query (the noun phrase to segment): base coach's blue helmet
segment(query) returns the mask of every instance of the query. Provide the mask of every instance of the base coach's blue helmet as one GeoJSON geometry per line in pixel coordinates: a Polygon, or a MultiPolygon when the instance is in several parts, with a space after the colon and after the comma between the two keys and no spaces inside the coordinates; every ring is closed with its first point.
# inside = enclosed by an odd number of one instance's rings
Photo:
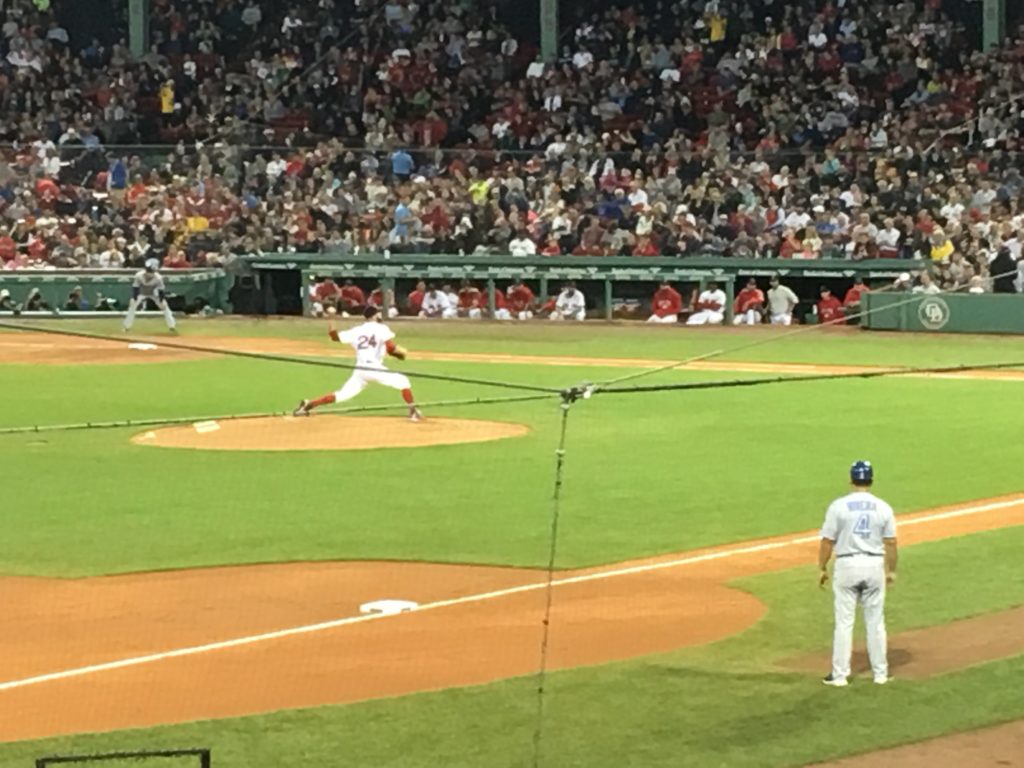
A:
{"type": "Polygon", "coordinates": [[[858,460],[850,467],[850,478],[853,483],[859,485],[866,485],[873,483],[873,468],[870,461],[864,460],[858,460]]]}

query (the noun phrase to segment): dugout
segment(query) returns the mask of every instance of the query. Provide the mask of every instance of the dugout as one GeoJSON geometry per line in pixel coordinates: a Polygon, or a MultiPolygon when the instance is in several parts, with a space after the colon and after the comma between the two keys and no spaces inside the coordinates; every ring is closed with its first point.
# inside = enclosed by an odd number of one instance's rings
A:
{"type": "Polygon", "coordinates": [[[755,277],[764,289],[770,276],[778,273],[802,300],[797,316],[804,316],[818,299],[818,288],[824,283],[841,297],[859,275],[874,286],[890,285],[900,272],[921,269],[921,262],[889,259],[854,262],[846,260],[741,259],[718,257],[543,257],[521,258],[488,254],[447,255],[443,254],[371,254],[347,255],[287,253],[260,253],[244,259],[270,293],[263,306],[272,305],[294,315],[309,309],[306,288],[310,278],[332,277],[337,283],[351,278],[368,295],[381,282],[399,297],[405,296],[419,280],[456,286],[466,278],[488,293],[493,309],[493,291],[505,289],[514,279],[522,278],[540,299],[556,294],[562,281],[574,280],[587,297],[588,317],[610,320],[617,316],[613,309],[626,305],[640,307],[635,316],[645,316],[653,292],[661,281],[669,280],[685,297],[694,290],[702,290],[711,280],[719,283],[729,299],[727,322],[731,322],[732,298],[749,277],[755,277]]]}

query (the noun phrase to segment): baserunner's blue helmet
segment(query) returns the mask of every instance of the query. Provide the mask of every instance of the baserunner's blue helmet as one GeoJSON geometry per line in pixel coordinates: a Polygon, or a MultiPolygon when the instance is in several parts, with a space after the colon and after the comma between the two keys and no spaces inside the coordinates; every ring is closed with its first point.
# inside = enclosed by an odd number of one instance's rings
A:
{"type": "Polygon", "coordinates": [[[854,462],[850,469],[850,477],[852,482],[856,485],[870,485],[873,481],[873,468],[871,462],[866,460],[859,460],[854,462]]]}

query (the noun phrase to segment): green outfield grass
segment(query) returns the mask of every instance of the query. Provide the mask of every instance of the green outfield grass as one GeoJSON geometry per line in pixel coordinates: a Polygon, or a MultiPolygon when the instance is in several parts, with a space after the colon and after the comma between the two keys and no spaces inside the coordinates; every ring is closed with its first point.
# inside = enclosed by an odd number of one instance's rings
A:
{"type": "MultiPolygon", "coordinates": [[[[494,443],[360,452],[228,453],[140,447],[128,442],[138,427],[1,435],[0,573],[64,577],[253,562],[382,558],[537,566],[547,564],[559,400],[441,408],[428,414],[526,423],[529,436],[494,443]]],[[[1016,470],[1024,460],[1019,403],[1024,382],[891,378],[594,397],[571,407],[557,567],[571,568],[815,528],[828,501],[843,491],[847,465],[856,458],[872,458],[878,471],[878,492],[903,512],[1024,490],[1016,470]]],[[[546,766],[785,766],[1024,715],[1024,699],[1001,679],[1024,672],[1022,657],[887,689],[833,691],[773,666],[777,659],[828,645],[830,601],[812,586],[812,571],[799,569],[740,583],[768,603],[769,615],[753,629],[714,646],[554,675],[550,691],[546,766]]],[[[202,744],[216,749],[215,765],[257,768],[297,765],[508,767],[528,765],[536,703],[535,682],[527,679],[379,702],[118,734],[0,747],[0,767],[19,766],[41,753],[202,744]]],[[[289,410],[299,398],[336,389],[348,372],[289,363],[225,358],[145,365],[0,366],[1,427],[221,415],[289,410]]],[[[624,326],[474,325],[406,322],[395,327],[411,350],[673,359],[765,341],[722,359],[872,365],[947,365],[1024,359],[1024,339],[814,332],[772,341],[771,329],[741,332],[624,326]]],[[[1024,527],[915,547],[907,552],[889,616],[894,631],[1024,603],[1024,584],[1016,572],[1024,527]]],[[[630,368],[412,361],[407,370],[557,388],[630,374],[630,368]]],[[[183,323],[181,342],[193,335],[322,338],[323,322],[210,320],[183,323]]],[[[420,402],[507,394],[471,384],[416,379],[420,402]]],[[[669,372],[643,378],[645,384],[743,378],[750,374],[669,372]]],[[[117,327],[110,320],[46,325],[108,334],[117,327]]],[[[395,392],[370,388],[355,405],[394,403],[395,392]]]]}

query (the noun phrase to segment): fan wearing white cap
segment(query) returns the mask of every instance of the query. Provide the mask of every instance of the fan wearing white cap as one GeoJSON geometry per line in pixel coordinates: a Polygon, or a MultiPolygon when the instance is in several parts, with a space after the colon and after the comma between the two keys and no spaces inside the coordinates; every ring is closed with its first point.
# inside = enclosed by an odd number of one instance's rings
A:
{"type": "Polygon", "coordinates": [[[166,300],[166,293],[164,281],[158,271],[159,265],[158,259],[152,258],[146,260],[144,269],[136,273],[132,286],[132,296],[129,303],[123,326],[124,332],[130,331],[133,325],[137,309],[141,306],[145,306],[147,302],[152,302],[162,311],[169,331],[176,334],[176,321],[166,300]]]}

